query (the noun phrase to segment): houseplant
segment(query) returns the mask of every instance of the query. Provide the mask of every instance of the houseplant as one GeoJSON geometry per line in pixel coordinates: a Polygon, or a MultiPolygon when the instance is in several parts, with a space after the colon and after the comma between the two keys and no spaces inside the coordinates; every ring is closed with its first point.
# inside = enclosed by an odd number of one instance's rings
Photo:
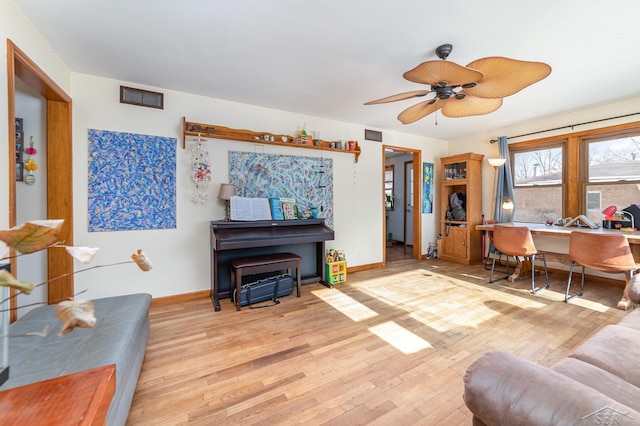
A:
{"type": "MultiPolygon", "coordinates": [[[[63,220],[41,220],[39,221],[30,221],[9,230],[0,230],[0,239],[11,249],[20,254],[4,256],[0,258],[0,264],[10,259],[44,250],[63,249],[75,259],[85,264],[91,262],[99,248],[68,246],[59,241],[60,232],[63,224],[63,220]]],[[[0,268],[0,346],[0,384],[2,384],[8,362],[8,338],[13,337],[8,334],[9,312],[20,307],[10,308],[10,302],[20,294],[28,294],[35,288],[53,283],[57,280],[74,274],[98,268],[114,266],[129,263],[135,263],[142,271],[148,271],[153,268],[151,262],[141,250],[131,256],[131,260],[103,265],[98,265],[75,271],[47,280],[38,284],[22,281],[13,276],[7,269],[0,268]],[[16,290],[13,295],[9,295],[9,289],[16,290]]],[[[93,305],[90,300],[78,300],[74,298],[59,301],[55,309],[56,318],[63,324],[59,335],[66,334],[76,327],[87,328],[93,327],[96,322],[93,305]]],[[[40,330],[29,334],[47,335],[48,329],[40,330]]],[[[73,295],[77,296],[85,291],[73,295]]]]}

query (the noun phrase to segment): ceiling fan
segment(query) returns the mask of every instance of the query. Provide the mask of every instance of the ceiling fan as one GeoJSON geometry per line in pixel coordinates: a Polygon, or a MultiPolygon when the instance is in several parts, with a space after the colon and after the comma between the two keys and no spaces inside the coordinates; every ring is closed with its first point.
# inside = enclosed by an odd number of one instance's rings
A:
{"type": "Polygon", "coordinates": [[[385,103],[409,99],[415,97],[422,97],[434,92],[434,97],[405,109],[398,115],[398,119],[404,124],[412,123],[440,109],[443,115],[454,118],[487,114],[495,111],[502,105],[504,97],[510,96],[548,76],[552,68],[545,63],[523,61],[502,57],[487,57],[473,61],[465,67],[446,60],[452,50],[452,44],[444,44],[434,50],[441,60],[427,61],[404,73],[403,77],[409,81],[430,85],[430,90],[419,90],[401,93],[365,103],[365,105],[385,103]]]}

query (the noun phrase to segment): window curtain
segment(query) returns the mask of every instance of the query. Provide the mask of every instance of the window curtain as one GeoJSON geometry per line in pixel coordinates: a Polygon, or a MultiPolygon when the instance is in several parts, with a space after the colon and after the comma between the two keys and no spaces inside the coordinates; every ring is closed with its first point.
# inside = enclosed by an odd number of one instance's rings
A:
{"type": "Polygon", "coordinates": [[[505,158],[506,162],[499,169],[496,190],[495,219],[498,223],[511,222],[513,217],[514,209],[507,209],[503,208],[503,203],[508,200],[514,202],[514,187],[511,169],[510,158],[508,146],[508,141],[506,136],[502,136],[498,138],[498,144],[499,154],[501,158],[505,158]]]}

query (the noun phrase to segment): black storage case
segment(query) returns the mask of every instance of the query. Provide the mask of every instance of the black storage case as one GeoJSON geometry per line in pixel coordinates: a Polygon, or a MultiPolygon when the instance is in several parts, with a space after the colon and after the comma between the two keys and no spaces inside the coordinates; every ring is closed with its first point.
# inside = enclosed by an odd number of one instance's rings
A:
{"type": "MultiPolygon", "coordinates": [[[[289,295],[293,292],[294,284],[293,278],[289,274],[279,275],[280,276],[271,277],[254,282],[242,285],[240,291],[240,306],[244,306],[268,300],[276,300],[280,297],[289,295]]],[[[232,295],[233,304],[237,302],[237,291],[235,288],[232,295]]]]}
{"type": "Polygon", "coordinates": [[[629,220],[603,220],[603,228],[612,229],[630,228],[631,226],[631,221],[629,220]]]}

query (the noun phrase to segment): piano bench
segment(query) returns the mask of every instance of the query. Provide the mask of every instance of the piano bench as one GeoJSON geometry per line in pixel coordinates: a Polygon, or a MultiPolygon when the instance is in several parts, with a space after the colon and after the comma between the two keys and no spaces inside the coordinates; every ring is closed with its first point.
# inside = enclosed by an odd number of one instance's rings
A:
{"type": "MultiPolygon", "coordinates": [[[[290,274],[292,268],[296,268],[296,283],[297,297],[300,297],[301,291],[301,257],[292,253],[279,253],[259,256],[239,258],[230,261],[231,281],[231,285],[235,284],[237,294],[240,295],[243,275],[250,275],[278,271],[287,269],[290,274]]],[[[240,303],[242,298],[236,297],[236,308],[239,312],[241,308],[240,303]]]]}

